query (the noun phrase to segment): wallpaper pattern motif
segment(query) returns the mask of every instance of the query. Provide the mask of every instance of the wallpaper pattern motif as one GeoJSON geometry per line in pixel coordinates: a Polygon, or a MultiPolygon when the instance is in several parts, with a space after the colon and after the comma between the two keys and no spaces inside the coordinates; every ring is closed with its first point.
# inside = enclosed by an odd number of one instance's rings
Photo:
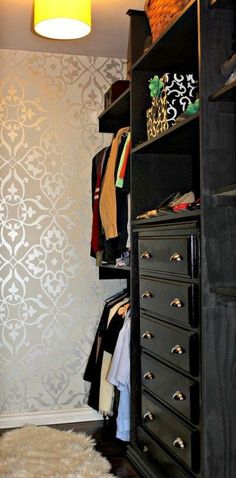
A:
{"type": "Polygon", "coordinates": [[[103,108],[103,94],[116,79],[123,79],[125,72],[125,60],[2,50],[0,54],[0,272],[0,414],[79,407],[86,403],[88,385],[82,379],[83,373],[103,305],[103,298],[115,291],[120,290],[121,284],[99,281],[94,261],[90,256],[91,200],[90,184],[91,180],[91,160],[95,153],[111,140],[110,136],[98,133],[97,117],[103,108]]]}

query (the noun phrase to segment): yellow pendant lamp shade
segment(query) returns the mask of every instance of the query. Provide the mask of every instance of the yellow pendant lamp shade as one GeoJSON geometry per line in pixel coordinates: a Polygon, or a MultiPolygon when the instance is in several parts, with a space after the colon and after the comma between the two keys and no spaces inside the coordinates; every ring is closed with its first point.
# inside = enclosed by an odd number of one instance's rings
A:
{"type": "Polygon", "coordinates": [[[66,40],[67,39],[74,39],[82,37],[88,34],[91,29],[91,0],[34,0],[34,29],[38,34],[49,38],[66,40]]]}

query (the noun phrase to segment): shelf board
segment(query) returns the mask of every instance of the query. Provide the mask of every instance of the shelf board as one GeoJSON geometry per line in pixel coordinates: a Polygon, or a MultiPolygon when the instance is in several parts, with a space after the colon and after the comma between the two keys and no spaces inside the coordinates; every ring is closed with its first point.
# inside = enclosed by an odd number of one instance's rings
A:
{"type": "Polygon", "coordinates": [[[236,99],[236,79],[235,81],[230,84],[231,85],[224,86],[220,88],[210,96],[209,100],[212,101],[235,101],[236,99]]]}
{"type": "Polygon", "coordinates": [[[132,224],[136,229],[138,225],[143,226],[141,227],[146,226],[155,225],[156,223],[165,222],[167,221],[170,222],[178,220],[182,220],[190,218],[199,218],[201,214],[201,210],[197,210],[193,211],[187,211],[177,212],[179,213],[172,212],[165,214],[162,213],[161,215],[147,219],[141,220],[135,219],[137,220],[132,221],[132,224]]]}
{"type": "Polygon", "coordinates": [[[232,297],[230,298],[236,297],[236,287],[219,287],[211,289],[211,292],[216,293],[218,295],[224,296],[227,297],[232,297]]]}
{"type": "Polygon", "coordinates": [[[132,149],[132,153],[160,153],[187,154],[192,152],[195,143],[195,150],[196,148],[196,138],[198,142],[199,126],[199,113],[190,117],[177,123],[176,124],[157,136],[136,146],[132,149]]]}
{"type": "Polygon", "coordinates": [[[99,266],[99,279],[129,279],[130,277],[130,266],[117,267],[114,265],[109,264],[105,265],[99,266]]]}
{"type": "Polygon", "coordinates": [[[99,132],[113,132],[118,130],[119,128],[129,126],[130,124],[130,87],[125,92],[120,95],[109,107],[100,114],[98,118],[99,124],[99,132]]]}
{"type": "Polygon", "coordinates": [[[151,46],[137,61],[133,66],[133,70],[150,71],[156,70],[154,58],[158,58],[158,72],[192,73],[198,71],[197,59],[198,57],[197,52],[198,48],[197,43],[197,0],[191,0],[190,2],[182,11],[168,26],[159,38],[151,46]]]}
{"type": "Polygon", "coordinates": [[[215,195],[220,196],[236,196],[236,184],[232,184],[218,189],[215,191],[215,195]]]}
{"type": "Polygon", "coordinates": [[[233,9],[234,7],[234,1],[236,0],[209,0],[209,6],[212,8],[230,9],[233,9]]]}

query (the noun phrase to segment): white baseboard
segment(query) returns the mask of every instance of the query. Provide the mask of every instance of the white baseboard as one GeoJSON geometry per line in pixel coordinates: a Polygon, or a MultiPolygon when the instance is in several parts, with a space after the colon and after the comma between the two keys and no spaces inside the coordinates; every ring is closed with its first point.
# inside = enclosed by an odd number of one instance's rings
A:
{"type": "Polygon", "coordinates": [[[0,429],[16,428],[27,425],[47,425],[51,424],[74,423],[101,420],[104,418],[101,415],[88,406],[83,407],[78,409],[60,410],[56,410],[39,412],[32,412],[25,414],[18,414],[0,415],[0,429]]]}

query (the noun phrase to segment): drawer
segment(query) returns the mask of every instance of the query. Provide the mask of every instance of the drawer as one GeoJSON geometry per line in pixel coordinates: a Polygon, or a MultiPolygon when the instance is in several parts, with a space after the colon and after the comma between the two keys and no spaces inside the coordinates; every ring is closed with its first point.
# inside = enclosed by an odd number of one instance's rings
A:
{"type": "Polygon", "coordinates": [[[193,235],[189,235],[184,237],[167,237],[143,238],[139,240],[139,268],[151,271],[157,271],[164,273],[186,276],[188,278],[196,277],[197,273],[196,241],[198,239],[193,235]]]}
{"type": "Polygon", "coordinates": [[[143,393],[142,398],[142,420],[143,426],[147,429],[157,438],[167,446],[171,451],[174,454],[196,472],[199,464],[199,435],[197,430],[187,425],[180,420],[165,407],[146,393],[143,393]]]}
{"type": "Polygon", "coordinates": [[[198,371],[198,335],[193,332],[184,331],[173,326],[162,323],[157,320],[149,318],[142,314],[140,324],[141,340],[141,345],[146,351],[156,355],[159,358],[168,362],[176,367],[192,374],[193,375],[197,375],[198,371]]]}
{"type": "Polygon", "coordinates": [[[190,475],[183,471],[180,466],[168,452],[163,449],[149,434],[144,428],[138,426],[137,433],[138,445],[143,458],[144,462],[148,463],[152,470],[154,470],[154,476],[157,477],[157,472],[161,472],[160,476],[164,476],[170,478],[189,478],[193,474],[190,475]]]}
{"type": "Polygon", "coordinates": [[[176,411],[194,423],[198,423],[199,415],[199,400],[198,383],[185,377],[179,373],[171,369],[167,366],[156,360],[145,353],[143,353],[141,358],[142,380],[142,385],[150,392],[168,405],[176,411]]]}
{"type": "Polygon", "coordinates": [[[197,321],[196,318],[195,304],[198,303],[196,295],[197,295],[197,286],[193,284],[163,280],[159,280],[152,278],[146,278],[140,277],[140,308],[161,318],[171,321],[175,321],[181,324],[194,327],[197,321]]]}

